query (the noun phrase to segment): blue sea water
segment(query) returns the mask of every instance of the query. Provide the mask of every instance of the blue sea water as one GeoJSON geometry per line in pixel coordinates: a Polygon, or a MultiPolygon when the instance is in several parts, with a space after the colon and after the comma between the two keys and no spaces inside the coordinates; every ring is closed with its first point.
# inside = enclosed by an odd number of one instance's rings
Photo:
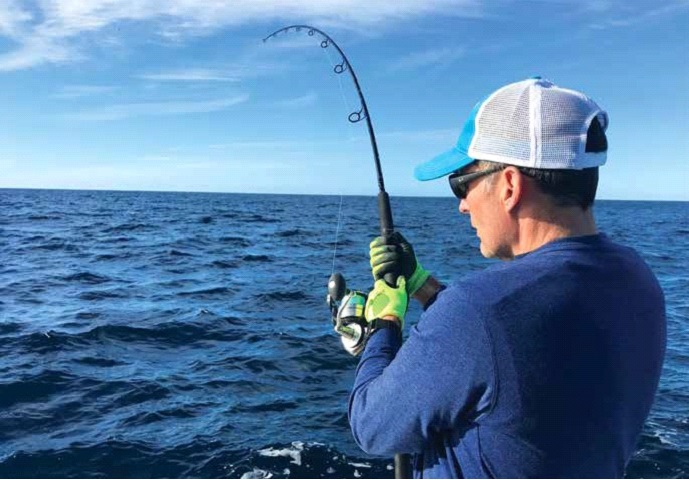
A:
{"type": "MultiPolygon", "coordinates": [[[[379,228],[375,198],[358,197],[21,190],[0,191],[0,477],[357,477],[368,478],[393,477],[392,460],[365,456],[352,441],[345,408],[357,361],[344,352],[332,330],[325,300],[327,279],[334,269],[343,273],[352,288],[369,289],[368,244],[379,228]],[[342,213],[336,250],[335,243],[341,201],[342,213]]],[[[595,209],[599,227],[613,239],[635,247],[652,267],[666,292],[668,320],[668,351],[658,396],[626,475],[630,477],[688,477],[689,469],[689,203],[599,201],[595,209]]],[[[392,198],[396,226],[412,241],[425,266],[441,279],[451,280],[491,263],[479,256],[477,239],[453,198],[392,198]]],[[[410,310],[408,324],[421,313],[415,304],[410,310]]]]}

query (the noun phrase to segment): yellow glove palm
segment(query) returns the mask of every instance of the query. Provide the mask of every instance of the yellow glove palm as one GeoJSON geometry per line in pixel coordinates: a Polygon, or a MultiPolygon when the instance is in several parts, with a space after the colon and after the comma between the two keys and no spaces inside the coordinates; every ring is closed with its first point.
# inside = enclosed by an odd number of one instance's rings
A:
{"type": "Polygon", "coordinates": [[[404,317],[408,307],[408,295],[406,289],[406,282],[404,276],[398,276],[396,288],[389,285],[382,279],[376,281],[374,285],[374,289],[369,293],[365,308],[365,315],[366,319],[369,323],[378,318],[382,318],[386,316],[393,316],[400,320],[400,325],[403,327],[404,317]]]}

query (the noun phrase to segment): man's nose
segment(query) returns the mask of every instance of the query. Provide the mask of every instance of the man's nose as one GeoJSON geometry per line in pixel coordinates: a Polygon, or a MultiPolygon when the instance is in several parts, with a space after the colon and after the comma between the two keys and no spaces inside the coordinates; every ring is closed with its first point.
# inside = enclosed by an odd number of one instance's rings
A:
{"type": "Polygon", "coordinates": [[[461,199],[459,205],[459,212],[463,214],[469,214],[469,208],[467,204],[466,199],[461,199]]]}

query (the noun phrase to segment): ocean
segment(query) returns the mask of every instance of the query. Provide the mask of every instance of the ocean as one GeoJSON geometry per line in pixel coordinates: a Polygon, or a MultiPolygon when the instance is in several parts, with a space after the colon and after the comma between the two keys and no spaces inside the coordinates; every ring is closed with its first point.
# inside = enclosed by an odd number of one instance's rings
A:
{"type": "MultiPolygon", "coordinates": [[[[342,272],[351,288],[365,290],[371,287],[367,245],[379,230],[375,197],[31,190],[0,190],[0,477],[96,477],[393,478],[392,459],[371,457],[358,450],[349,430],[346,409],[357,360],[345,352],[333,331],[325,301],[327,281],[333,270],[342,272]]],[[[635,247],[655,271],[667,297],[668,351],[656,401],[626,475],[630,477],[689,477],[689,203],[598,201],[595,210],[598,226],[614,240],[635,247]]],[[[440,279],[450,281],[493,262],[482,258],[467,216],[458,215],[456,199],[448,198],[391,198],[395,225],[413,244],[422,263],[440,279]]],[[[421,312],[414,303],[406,321],[412,325],[421,312]]]]}

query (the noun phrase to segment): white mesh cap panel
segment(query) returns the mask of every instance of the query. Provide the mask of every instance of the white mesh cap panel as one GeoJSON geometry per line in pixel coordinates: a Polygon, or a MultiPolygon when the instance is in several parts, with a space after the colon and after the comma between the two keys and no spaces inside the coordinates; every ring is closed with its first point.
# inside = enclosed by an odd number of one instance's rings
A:
{"type": "Polygon", "coordinates": [[[607,126],[607,114],[592,100],[580,92],[561,88],[546,80],[530,79],[508,85],[498,90],[485,101],[477,113],[475,121],[475,133],[468,152],[471,158],[494,161],[513,165],[549,169],[580,169],[605,164],[606,153],[585,153],[587,131],[593,118],[598,115],[605,130],[607,126]]]}
{"type": "Polygon", "coordinates": [[[476,118],[476,132],[468,153],[473,158],[526,166],[530,165],[531,140],[529,119],[530,97],[528,86],[531,82],[519,82],[505,87],[497,91],[485,101],[476,118]]]}
{"type": "Polygon", "coordinates": [[[580,163],[576,160],[585,154],[586,134],[591,121],[596,112],[594,105],[588,98],[578,92],[558,88],[559,87],[541,88],[541,110],[540,115],[542,127],[541,132],[541,158],[536,161],[535,168],[581,168],[580,163]]]}

